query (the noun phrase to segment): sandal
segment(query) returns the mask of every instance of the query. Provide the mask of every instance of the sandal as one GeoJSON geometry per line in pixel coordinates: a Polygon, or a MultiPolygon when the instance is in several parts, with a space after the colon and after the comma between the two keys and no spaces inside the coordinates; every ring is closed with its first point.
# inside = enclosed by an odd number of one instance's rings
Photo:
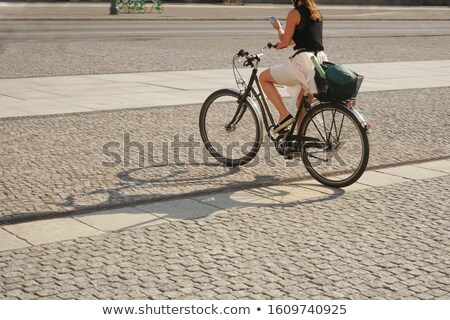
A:
{"type": "Polygon", "coordinates": [[[279,123],[273,128],[273,133],[275,134],[279,132],[281,130],[287,127],[293,123],[294,121],[294,120],[293,116],[289,114],[288,116],[287,116],[279,123]]]}

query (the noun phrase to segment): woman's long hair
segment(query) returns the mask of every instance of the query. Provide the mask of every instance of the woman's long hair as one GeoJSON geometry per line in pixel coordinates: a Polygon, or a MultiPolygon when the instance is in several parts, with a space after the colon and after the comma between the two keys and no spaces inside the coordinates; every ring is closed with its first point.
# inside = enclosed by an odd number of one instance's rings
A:
{"type": "Polygon", "coordinates": [[[311,14],[310,17],[310,19],[314,21],[318,21],[322,20],[322,16],[315,2],[315,0],[302,0],[303,5],[308,8],[311,14]]]}

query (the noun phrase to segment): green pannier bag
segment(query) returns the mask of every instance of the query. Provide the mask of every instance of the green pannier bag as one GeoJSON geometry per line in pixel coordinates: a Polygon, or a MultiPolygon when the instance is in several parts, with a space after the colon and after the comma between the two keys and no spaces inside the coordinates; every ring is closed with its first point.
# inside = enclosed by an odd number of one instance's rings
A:
{"type": "Polygon", "coordinates": [[[352,71],[348,68],[342,65],[329,63],[330,62],[325,62],[321,65],[325,73],[325,77],[326,91],[326,95],[335,97],[336,98],[347,99],[356,97],[358,91],[363,79],[363,76],[359,75],[352,71]]]}

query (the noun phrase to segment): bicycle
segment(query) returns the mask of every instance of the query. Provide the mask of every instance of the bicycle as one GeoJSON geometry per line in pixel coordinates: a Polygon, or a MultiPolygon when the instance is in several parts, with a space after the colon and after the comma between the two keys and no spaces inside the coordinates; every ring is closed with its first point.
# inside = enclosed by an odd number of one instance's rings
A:
{"type": "Polygon", "coordinates": [[[156,11],[154,12],[161,14],[163,11],[163,6],[164,0],[152,0],[152,6],[150,8],[150,13],[152,13],[154,9],[156,11]]]}
{"type": "Polygon", "coordinates": [[[120,12],[125,13],[145,13],[146,11],[146,4],[144,0],[118,0],[118,7],[120,12]]]}
{"type": "Polygon", "coordinates": [[[236,80],[237,88],[219,90],[211,94],[202,105],[199,119],[200,133],[205,147],[215,159],[227,166],[238,166],[246,164],[256,156],[262,143],[262,133],[264,129],[280,155],[288,159],[301,157],[303,164],[312,177],[324,185],[332,187],[345,187],[357,181],[366,169],[369,157],[369,143],[367,133],[370,126],[355,108],[356,96],[363,78],[359,75],[357,87],[351,97],[345,97],[332,93],[317,71],[315,78],[319,91],[315,96],[316,104],[307,103],[305,97],[302,98],[292,125],[275,136],[271,131],[275,125],[274,120],[260,85],[257,74],[260,61],[264,54],[264,50],[273,47],[270,43],[255,54],[250,55],[242,49],[233,57],[233,70],[236,80]],[[248,83],[243,79],[236,64],[241,58],[245,59],[243,66],[253,68],[248,83]],[[297,124],[303,107],[307,111],[300,124],[297,124]]]}

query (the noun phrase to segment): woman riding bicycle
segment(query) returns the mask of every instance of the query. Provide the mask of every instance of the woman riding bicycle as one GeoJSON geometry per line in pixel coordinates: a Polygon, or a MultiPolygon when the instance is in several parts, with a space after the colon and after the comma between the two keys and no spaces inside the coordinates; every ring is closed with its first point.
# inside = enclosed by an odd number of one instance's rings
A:
{"type": "MultiPolygon", "coordinates": [[[[290,0],[295,8],[289,12],[286,21],[285,31],[278,20],[272,23],[273,26],[278,32],[279,41],[276,46],[277,50],[283,49],[291,45],[294,45],[295,54],[286,62],[272,67],[262,72],[259,77],[261,85],[268,98],[276,108],[280,115],[278,124],[274,127],[273,132],[276,133],[292,124],[294,119],[287,109],[275,84],[285,85],[290,95],[297,98],[297,108],[306,92],[310,101],[313,97],[312,94],[318,92],[314,80],[314,66],[310,59],[311,55],[315,55],[320,63],[327,60],[324,50],[322,36],[322,29],[323,21],[322,16],[316,5],[315,0],[290,0]]],[[[300,121],[304,115],[301,113],[300,121]]]]}

